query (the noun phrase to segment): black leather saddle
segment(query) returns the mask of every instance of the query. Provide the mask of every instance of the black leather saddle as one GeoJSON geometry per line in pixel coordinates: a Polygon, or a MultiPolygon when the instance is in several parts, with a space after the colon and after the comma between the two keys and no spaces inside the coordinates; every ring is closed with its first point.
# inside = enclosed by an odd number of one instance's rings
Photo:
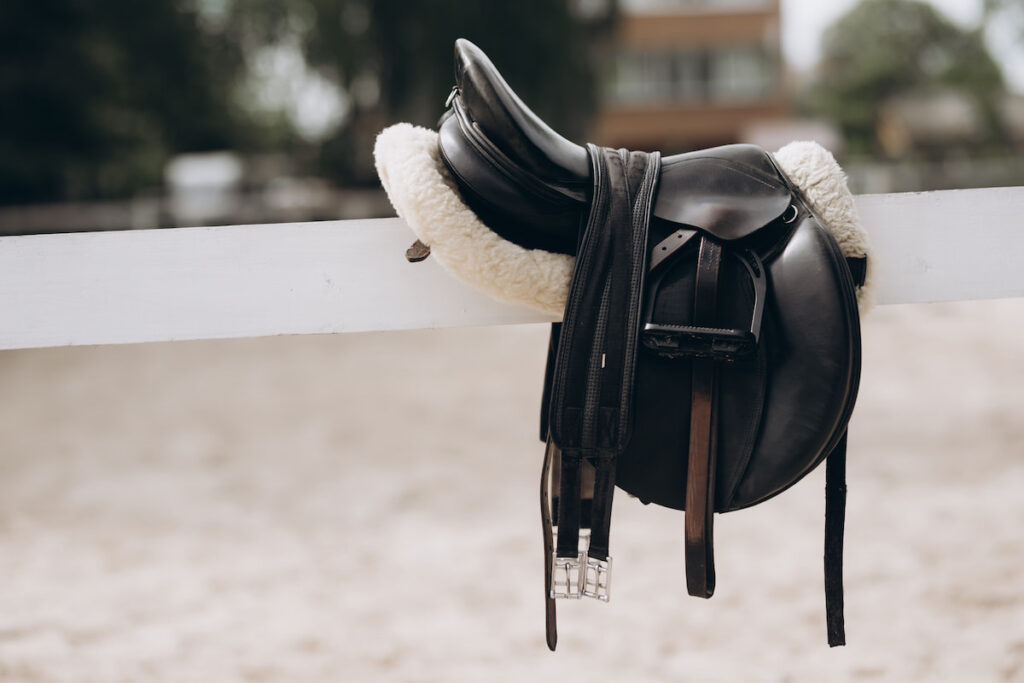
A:
{"type": "Polygon", "coordinates": [[[541,494],[546,551],[545,592],[549,648],[556,644],[554,599],[588,597],[608,600],[611,563],[607,541],[615,486],[647,503],[685,510],[686,579],[690,594],[707,598],[714,592],[713,514],[749,507],[784,491],[828,457],[826,515],[826,611],[830,645],[844,644],[841,569],[846,428],[856,398],[860,369],[860,338],[856,288],[865,264],[844,258],[832,235],[768,153],[752,145],[732,145],[672,156],[577,145],[556,134],[517,97],[482,51],[466,39],[456,42],[456,82],[439,127],[440,153],[464,200],[493,231],[521,246],[577,256],[563,322],[553,326],[542,410],[541,437],[547,444],[541,494]]]}

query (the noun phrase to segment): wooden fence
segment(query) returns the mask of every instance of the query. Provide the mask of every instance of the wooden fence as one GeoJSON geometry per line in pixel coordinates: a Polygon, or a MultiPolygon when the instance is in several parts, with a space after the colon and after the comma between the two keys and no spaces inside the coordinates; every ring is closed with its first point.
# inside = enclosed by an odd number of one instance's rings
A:
{"type": "MultiPolygon", "coordinates": [[[[521,308],[497,303],[452,279],[432,258],[420,264],[407,264],[403,254],[414,236],[400,219],[383,219],[0,237],[0,349],[402,329],[543,322],[550,318],[521,308]]],[[[1024,187],[859,196],[856,204],[873,242],[880,304],[1024,297],[1024,187]]]]}

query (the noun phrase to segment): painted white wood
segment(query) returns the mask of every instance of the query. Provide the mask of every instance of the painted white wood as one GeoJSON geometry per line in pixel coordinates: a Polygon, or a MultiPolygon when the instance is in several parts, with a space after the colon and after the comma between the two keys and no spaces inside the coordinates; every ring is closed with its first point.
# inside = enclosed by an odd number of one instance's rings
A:
{"type": "MultiPolygon", "coordinates": [[[[399,218],[308,223],[0,237],[0,349],[77,345],[542,322],[551,319],[532,311],[497,303],[461,284],[441,270],[435,259],[409,265],[403,255],[414,236],[399,218]]],[[[873,239],[881,304],[1024,296],[1024,270],[1016,264],[1024,253],[1024,187],[858,197],[858,209],[873,239]]]]}
{"type": "Polygon", "coordinates": [[[1024,269],[1020,266],[1024,253],[1024,187],[1009,187],[860,196],[856,198],[858,212],[871,238],[875,257],[874,264],[879,284],[878,302],[887,304],[1024,297],[1024,269]]]}
{"type": "Polygon", "coordinates": [[[404,329],[545,321],[545,316],[523,309],[500,304],[455,281],[432,259],[413,265],[404,260],[404,252],[414,238],[403,222],[395,218],[287,224],[0,237],[0,348],[14,348],[404,329]]]}

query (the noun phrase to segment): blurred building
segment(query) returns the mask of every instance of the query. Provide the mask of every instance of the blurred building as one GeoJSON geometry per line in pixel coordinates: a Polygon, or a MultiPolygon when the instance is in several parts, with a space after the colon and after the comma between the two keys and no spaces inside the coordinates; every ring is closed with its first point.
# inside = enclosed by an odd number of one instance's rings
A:
{"type": "Polygon", "coordinates": [[[746,140],[750,126],[785,120],[791,112],[792,97],[785,85],[781,49],[779,0],[624,0],[613,52],[605,66],[603,104],[595,124],[595,136],[602,144],[632,148],[678,151],[746,140]]]}
{"type": "Polygon", "coordinates": [[[985,140],[987,125],[978,101],[962,89],[941,89],[927,92],[911,92],[890,98],[881,106],[876,127],[876,134],[881,150],[890,159],[902,158],[914,151],[947,151],[958,148],[965,152],[985,140]]]}

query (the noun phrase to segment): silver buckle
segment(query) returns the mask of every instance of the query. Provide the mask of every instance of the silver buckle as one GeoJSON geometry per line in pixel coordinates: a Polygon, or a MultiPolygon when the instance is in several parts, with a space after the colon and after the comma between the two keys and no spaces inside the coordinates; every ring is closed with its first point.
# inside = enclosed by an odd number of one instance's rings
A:
{"type": "MultiPolygon", "coordinates": [[[[550,591],[550,597],[554,599],[560,598],[579,599],[584,596],[608,602],[610,597],[610,578],[612,559],[599,560],[588,555],[590,539],[590,529],[580,529],[578,552],[577,558],[557,557],[557,551],[552,553],[552,567],[550,591]]],[[[554,530],[554,535],[557,540],[557,526],[554,530]]]]}
{"type": "Polygon", "coordinates": [[[583,580],[584,576],[583,568],[587,561],[586,552],[580,552],[576,558],[557,557],[557,552],[552,552],[552,567],[550,593],[552,599],[564,598],[573,599],[579,599],[582,595],[583,580]]]}
{"type": "Polygon", "coordinates": [[[608,560],[601,560],[591,557],[586,557],[583,569],[582,594],[608,603],[610,596],[610,575],[612,559],[609,555],[608,560]]]}

